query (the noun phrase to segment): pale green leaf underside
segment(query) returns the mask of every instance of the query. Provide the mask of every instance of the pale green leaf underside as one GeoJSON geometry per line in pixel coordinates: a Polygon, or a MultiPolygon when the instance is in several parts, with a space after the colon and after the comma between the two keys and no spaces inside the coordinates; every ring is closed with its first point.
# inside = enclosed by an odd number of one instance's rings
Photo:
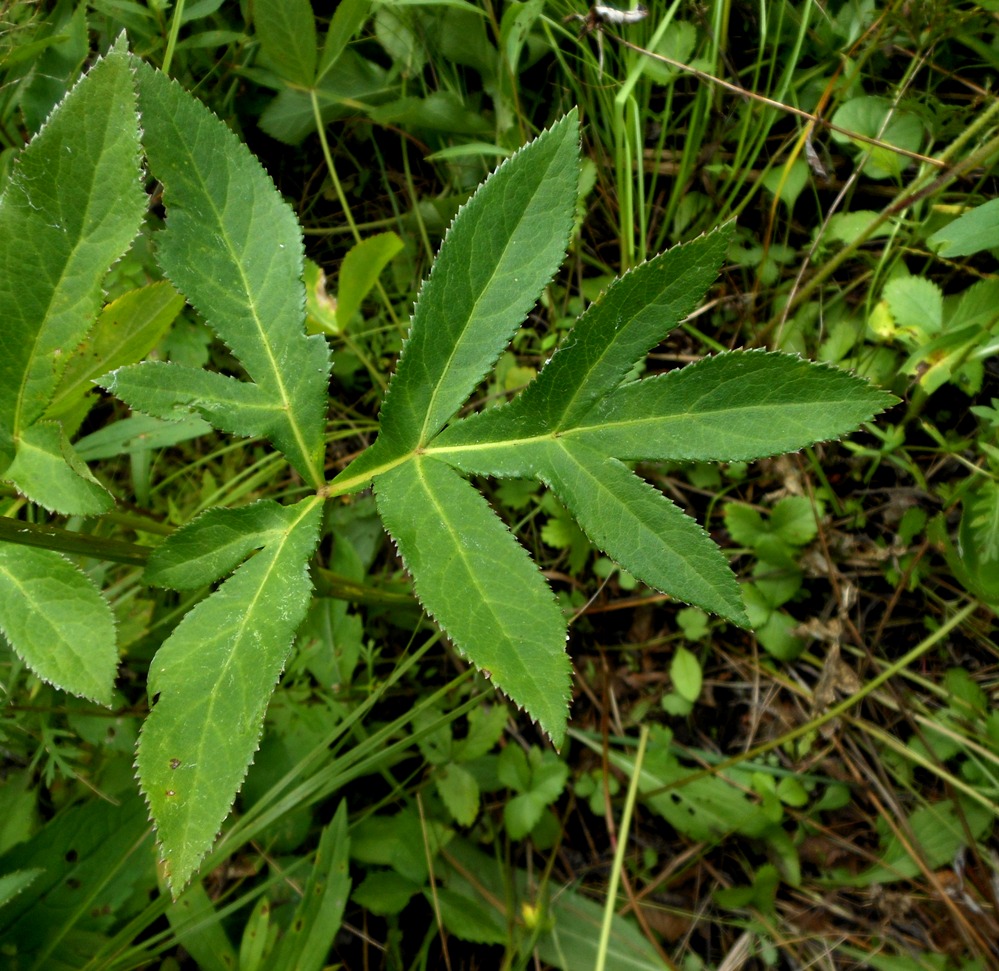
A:
{"type": "Polygon", "coordinates": [[[235,568],[252,550],[261,548],[279,540],[281,534],[291,528],[300,514],[296,506],[283,506],[272,500],[262,500],[240,508],[219,508],[209,509],[175,532],[151,554],[145,572],[145,580],[151,584],[179,590],[192,589],[214,582],[235,568]]]}
{"type": "Polygon", "coordinates": [[[490,675],[494,684],[538,721],[557,746],[563,741],[570,688],[570,665],[565,650],[565,622],[549,587],[528,555],[474,487],[445,464],[418,455],[377,478],[375,488],[379,512],[415,582],[416,591],[422,603],[456,645],[477,667],[490,675]]]}
{"type": "Polygon", "coordinates": [[[16,162],[0,203],[0,472],[13,457],[16,437],[42,415],[54,394],[67,359],[66,352],[76,347],[92,327],[102,297],[101,282],[109,266],[125,251],[139,228],[146,203],[140,180],[138,120],[128,56],[116,50],[102,59],[62,102],[16,162]]]}
{"type": "Polygon", "coordinates": [[[455,413],[495,361],[562,262],[572,225],[578,180],[578,121],[574,110],[500,166],[456,216],[415,305],[412,326],[382,408],[380,433],[388,440],[384,448],[396,458],[429,441],[455,413]]]}
{"type": "Polygon", "coordinates": [[[67,441],[59,422],[36,422],[21,432],[18,439],[16,456],[4,475],[18,490],[46,509],[65,515],[91,516],[104,514],[113,508],[114,502],[111,496],[95,478],[67,441]]]}
{"type": "MultiPolygon", "coordinates": [[[[307,337],[304,332],[303,244],[297,220],[259,163],[233,133],[204,106],[163,75],[140,62],[137,73],[146,154],[152,173],[163,182],[167,215],[166,229],[158,236],[158,258],[166,274],[232,350],[274,413],[265,433],[309,483],[321,485],[329,351],[323,337],[307,337]]],[[[236,396],[234,407],[241,408],[245,399],[236,396]]]]}
{"type": "Polygon", "coordinates": [[[0,543],[0,629],[16,652],[40,678],[61,689],[104,705],[109,705],[118,658],[112,612],[91,580],[65,557],[53,551],[0,543]]]}
{"type": "Polygon", "coordinates": [[[230,809],[258,743],[267,704],[287,657],[293,635],[305,614],[312,588],[306,563],[317,542],[322,503],[312,497],[293,507],[294,515],[286,531],[237,570],[215,593],[189,612],[155,655],[147,680],[151,698],[157,699],[142,729],[138,750],[139,778],[155,821],[170,886],[175,895],[186,884],[207,852],[230,809]]]}

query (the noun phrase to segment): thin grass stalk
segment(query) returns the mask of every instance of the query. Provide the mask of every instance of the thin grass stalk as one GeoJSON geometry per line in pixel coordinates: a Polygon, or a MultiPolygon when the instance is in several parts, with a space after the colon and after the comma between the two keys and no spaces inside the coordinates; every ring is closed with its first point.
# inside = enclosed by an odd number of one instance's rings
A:
{"type": "Polygon", "coordinates": [[[638,793],[642,767],[650,729],[644,724],[641,729],[635,759],[634,770],[630,781],[618,834],[617,845],[607,890],[596,963],[594,971],[606,971],[607,956],[616,908],[616,899],[627,848],[630,825],[638,793]]]}

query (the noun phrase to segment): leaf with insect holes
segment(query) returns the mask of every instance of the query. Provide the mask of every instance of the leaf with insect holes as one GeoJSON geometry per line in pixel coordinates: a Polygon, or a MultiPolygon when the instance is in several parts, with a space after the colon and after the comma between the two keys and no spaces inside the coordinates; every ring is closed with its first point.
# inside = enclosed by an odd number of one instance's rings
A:
{"type": "Polygon", "coordinates": [[[592,541],[634,576],[657,589],[749,626],[740,590],[720,550],[699,525],[624,463],[639,460],[743,460],[795,449],[847,433],[895,400],[850,374],[784,354],[749,352],[719,354],[678,371],[637,380],[630,377],[643,359],[698,303],[718,272],[733,233],[731,224],[661,254],[617,280],[586,311],[534,381],[513,402],[462,418],[456,412],[497,357],[560,260],[575,204],[577,146],[574,116],[569,116],[499,167],[458,214],[417,303],[410,335],[386,395],[377,441],[330,484],[333,494],[360,489],[373,479],[380,514],[416,584],[417,595],[458,648],[538,721],[558,745],[565,736],[568,668],[564,650],[565,626],[529,558],[460,473],[539,479],[562,501],[592,541]]]}

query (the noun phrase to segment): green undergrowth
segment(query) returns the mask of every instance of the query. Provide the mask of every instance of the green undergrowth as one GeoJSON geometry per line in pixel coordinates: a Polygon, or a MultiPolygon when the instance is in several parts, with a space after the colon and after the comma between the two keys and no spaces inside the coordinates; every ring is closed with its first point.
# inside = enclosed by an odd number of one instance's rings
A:
{"type": "Polygon", "coordinates": [[[304,2],[59,3],[0,5],[0,739],[0,964],[14,968],[786,968],[985,969],[997,961],[994,831],[999,753],[993,606],[999,599],[999,396],[993,364],[997,327],[996,101],[983,81],[999,60],[989,4],[656,4],[627,18],[554,0],[500,4],[342,2],[328,15],[304,2]]]}

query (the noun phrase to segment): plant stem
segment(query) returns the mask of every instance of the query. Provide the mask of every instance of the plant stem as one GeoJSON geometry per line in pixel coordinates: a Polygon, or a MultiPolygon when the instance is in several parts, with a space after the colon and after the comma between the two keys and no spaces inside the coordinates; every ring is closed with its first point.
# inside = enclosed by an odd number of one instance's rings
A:
{"type": "Polygon", "coordinates": [[[605,971],[618,887],[627,847],[628,833],[634,808],[637,798],[642,765],[649,734],[648,725],[643,725],[641,729],[634,767],[618,832],[616,850],[607,890],[595,971],[605,971]]]}

